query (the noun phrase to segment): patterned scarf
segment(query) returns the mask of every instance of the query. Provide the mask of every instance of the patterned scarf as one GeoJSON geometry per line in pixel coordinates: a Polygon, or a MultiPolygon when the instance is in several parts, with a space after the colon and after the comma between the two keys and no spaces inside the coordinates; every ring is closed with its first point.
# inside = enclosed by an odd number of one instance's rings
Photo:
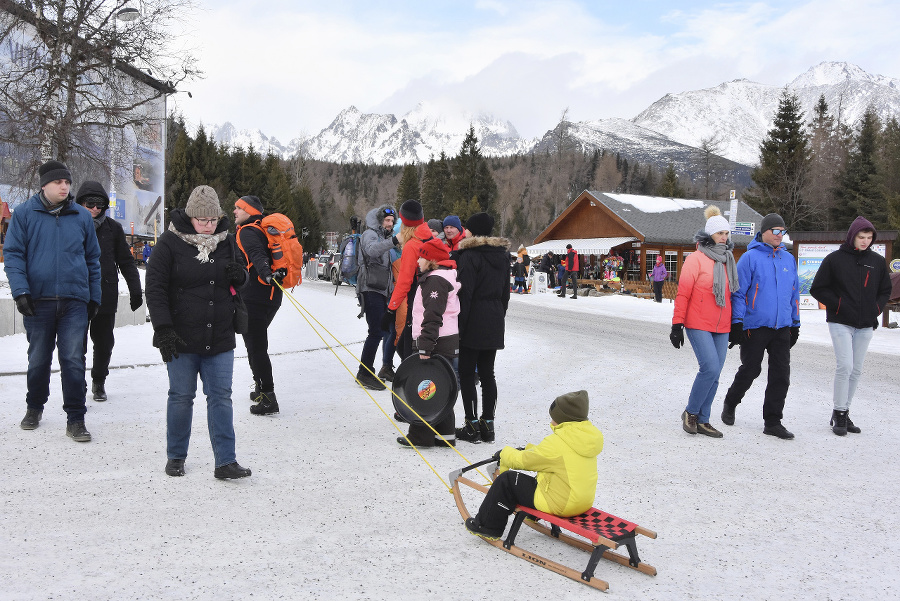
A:
{"type": "Polygon", "coordinates": [[[200,234],[198,233],[190,234],[178,231],[171,221],[168,229],[174,233],[180,238],[189,244],[196,247],[199,252],[196,258],[202,263],[210,262],[209,254],[214,251],[218,244],[224,240],[228,234],[227,230],[214,234],[200,234]]]}

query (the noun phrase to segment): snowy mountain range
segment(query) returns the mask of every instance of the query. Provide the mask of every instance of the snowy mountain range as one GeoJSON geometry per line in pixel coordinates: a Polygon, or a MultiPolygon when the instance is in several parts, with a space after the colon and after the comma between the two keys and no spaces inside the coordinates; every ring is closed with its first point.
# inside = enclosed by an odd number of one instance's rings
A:
{"type": "MultiPolygon", "coordinates": [[[[739,79],[705,89],[666,95],[630,119],[615,118],[566,124],[567,144],[589,151],[599,147],[642,163],[683,165],[703,140],[717,140],[722,157],[749,167],[758,161],[759,146],[771,124],[785,86],[775,86],[739,79]]],[[[470,124],[474,127],[484,154],[492,157],[555,149],[559,125],[539,139],[522,139],[511,122],[491,115],[444,111],[434,105],[422,103],[400,118],[392,114],[366,114],[352,106],[340,112],[330,125],[308,139],[296,138],[285,145],[257,130],[237,130],[229,123],[209,128],[215,140],[234,146],[253,147],[264,154],[270,151],[287,158],[302,150],[308,157],[325,161],[388,164],[424,163],[443,152],[452,157],[458,152],[470,124]]],[[[900,115],[900,80],[872,74],[846,62],[822,62],[786,85],[798,98],[808,120],[820,96],[824,95],[832,115],[852,127],[857,124],[866,108],[871,104],[882,119],[900,115]]]]}

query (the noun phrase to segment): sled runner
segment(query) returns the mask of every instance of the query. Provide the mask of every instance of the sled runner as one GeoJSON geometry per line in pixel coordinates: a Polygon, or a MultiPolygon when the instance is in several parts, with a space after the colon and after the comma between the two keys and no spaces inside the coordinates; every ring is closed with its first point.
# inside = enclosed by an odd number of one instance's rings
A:
{"type": "MultiPolygon", "coordinates": [[[[635,538],[638,534],[651,538],[657,538],[655,532],[594,508],[580,515],[565,518],[544,513],[535,509],[517,506],[513,522],[505,539],[493,540],[483,539],[488,543],[511,554],[602,591],[608,590],[608,583],[595,577],[594,572],[601,558],[609,560],[652,576],[657,574],[656,568],[640,561],[635,538]],[[532,553],[514,545],[523,521],[535,530],[558,539],[571,546],[591,553],[587,566],[582,572],[532,553]],[[613,551],[621,545],[628,549],[628,557],[613,551]],[[563,529],[587,540],[564,534],[563,529]],[[538,520],[548,522],[548,526],[538,520]]],[[[450,473],[452,489],[457,506],[464,521],[471,516],[464,503],[459,486],[462,484],[486,493],[489,488],[462,476],[464,472],[493,461],[489,459],[450,473]]]]}

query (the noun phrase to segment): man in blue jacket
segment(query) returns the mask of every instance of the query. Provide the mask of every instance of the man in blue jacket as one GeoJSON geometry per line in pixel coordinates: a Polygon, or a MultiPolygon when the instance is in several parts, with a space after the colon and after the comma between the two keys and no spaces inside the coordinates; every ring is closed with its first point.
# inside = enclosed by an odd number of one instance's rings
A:
{"type": "Polygon", "coordinates": [[[764,434],[792,440],[795,436],[782,425],[783,410],[790,381],[790,350],[799,338],[799,280],[795,261],[781,241],[786,231],[785,222],[779,215],[772,213],[763,218],[760,231],[739,260],[737,266],[739,289],[732,294],[732,324],[730,342],[740,344],[741,365],[725,397],[721,420],[727,425],[734,425],[736,407],[761,371],[763,356],[768,353],[768,380],[763,403],[764,434]]]}
{"type": "Polygon", "coordinates": [[[101,299],[100,250],[91,215],[86,209],[76,204],[70,192],[72,177],[66,165],[57,161],[48,161],[39,168],[41,191],[14,210],[4,245],[5,269],[17,310],[22,314],[28,342],[27,411],[20,425],[22,429],[32,430],[38,427],[48,397],[52,355],[55,345],[58,350],[63,397],[63,407],[67,415],[67,435],[80,443],[90,441],[92,437],[85,427],[86,400],[85,369],[85,340],[89,319],[96,315],[101,299]]]}

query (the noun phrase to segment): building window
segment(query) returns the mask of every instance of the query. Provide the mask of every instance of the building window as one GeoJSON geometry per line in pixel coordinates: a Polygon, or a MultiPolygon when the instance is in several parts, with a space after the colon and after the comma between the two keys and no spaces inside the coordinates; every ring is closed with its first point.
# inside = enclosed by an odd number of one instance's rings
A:
{"type": "Polygon", "coordinates": [[[645,253],[645,271],[647,275],[647,279],[650,279],[650,274],[655,267],[656,257],[659,256],[659,251],[655,250],[647,250],[645,253]]]}
{"type": "Polygon", "coordinates": [[[665,267],[668,273],[666,281],[677,282],[678,260],[677,251],[665,251],[665,256],[664,261],[665,267]]]}

